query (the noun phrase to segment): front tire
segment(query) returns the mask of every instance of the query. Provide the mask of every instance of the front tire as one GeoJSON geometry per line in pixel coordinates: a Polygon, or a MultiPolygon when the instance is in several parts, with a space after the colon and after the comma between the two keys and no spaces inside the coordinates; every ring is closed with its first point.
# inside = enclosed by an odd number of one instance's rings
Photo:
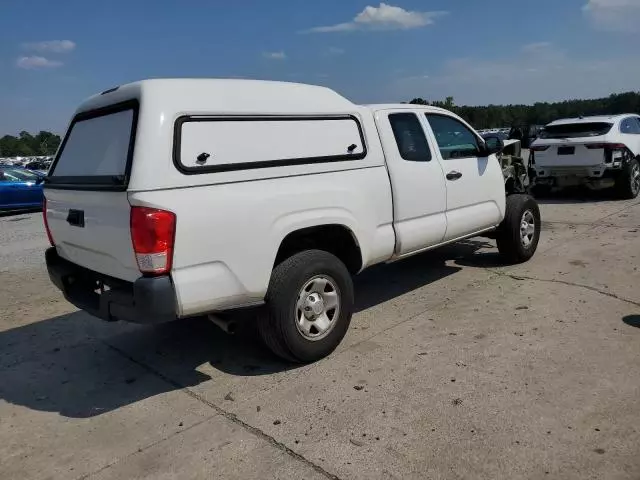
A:
{"type": "Polygon", "coordinates": [[[505,218],[498,229],[496,238],[499,251],[506,261],[513,264],[526,262],[534,255],[539,241],[541,225],[541,218],[538,204],[531,196],[522,194],[515,194],[507,196],[505,218]]]}
{"type": "Polygon", "coordinates": [[[627,160],[623,170],[620,175],[616,180],[615,185],[618,195],[622,199],[635,199],[638,195],[640,191],[640,165],[637,158],[631,158],[627,160]]]}
{"type": "Polygon", "coordinates": [[[286,360],[301,363],[310,363],[325,357],[335,350],[347,332],[352,315],[354,302],[353,284],[351,276],[345,265],[335,256],[327,252],[319,250],[307,250],[291,256],[275,267],[272,274],[266,300],[266,314],[258,321],[258,332],[265,345],[276,355],[286,360]]]}

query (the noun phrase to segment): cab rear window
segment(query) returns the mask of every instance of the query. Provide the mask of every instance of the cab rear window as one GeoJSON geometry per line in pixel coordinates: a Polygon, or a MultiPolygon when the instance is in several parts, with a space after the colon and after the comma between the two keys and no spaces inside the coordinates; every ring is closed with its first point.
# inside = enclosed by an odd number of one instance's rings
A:
{"type": "Polygon", "coordinates": [[[46,186],[64,188],[84,187],[102,189],[125,189],[128,181],[134,147],[138,108],[137,102],[126,102],[77,115],[72,122],[46,180],[46,186]]]}

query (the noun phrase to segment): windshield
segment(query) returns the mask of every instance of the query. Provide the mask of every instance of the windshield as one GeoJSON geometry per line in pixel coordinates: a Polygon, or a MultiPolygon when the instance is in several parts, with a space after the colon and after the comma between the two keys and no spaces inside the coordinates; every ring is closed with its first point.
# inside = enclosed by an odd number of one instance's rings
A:
{"type": "Polygon", "coordinates": [[[107,109],[80,115],[73,121],[57,159],[49,175],[48,183],[81,184],[90,184],[123,185],[128,173],[128,165],[132,154],[135,112],[136,107],[129,104],[125,106],[110,107],[107,109]]]}
{"type": "Polygon", "coordinates": [[[558,138],[575,138],[599,136],[607,134],[611,129],[613,125],[612,123],[600,122],[593,122],[589,123],[579,123],[555,125],[547,125],[541,133],[540,138],[545,138],[549,139],[558,138]]]}
{"type": "Polygon", "coordinates": [[[29,171],[15,168],[0,168],[0,174],[6,179],[13,181],[37,181],[40,177],[36,174],[29,171]]]}

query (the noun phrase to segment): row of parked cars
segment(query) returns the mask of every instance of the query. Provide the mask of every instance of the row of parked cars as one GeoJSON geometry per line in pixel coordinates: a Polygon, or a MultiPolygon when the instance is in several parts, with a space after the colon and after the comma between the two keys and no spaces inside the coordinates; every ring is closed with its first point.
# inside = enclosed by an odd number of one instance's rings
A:
{"type": "Polygon", "coordinates": [[[42,156],[40,157],[27,157],[5,158],[0,158],[0,166],[9,166],[20,167],[46,174],[53,161],[53,157],[47,156],[42,156]]]}

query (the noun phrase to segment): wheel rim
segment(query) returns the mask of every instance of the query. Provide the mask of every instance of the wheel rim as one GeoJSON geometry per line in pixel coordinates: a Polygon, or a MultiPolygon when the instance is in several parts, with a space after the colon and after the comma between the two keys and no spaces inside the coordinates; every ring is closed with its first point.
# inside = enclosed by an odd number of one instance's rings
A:
{"type": "Polygon", "coordinates": [[[341,301],[339,289],[335,281],[331,277],[324,275],[319,275],[308,281],[302,288],[299,293],[295,308],[296,325],[299,332],[306,340],[317,341],[327,336],[335,326],[340,313],[340,307],[341,301]]]}
{"type": "Polygon", "coordinates": [[[640,190],[640,166],[638,162],[634,162],[631,171],[630,181],[631,183],[631,189],[634,194],[637,194],[640,190]]]}
{"type": "Polygon", "coordinates": [[[526,210],[523,214],[520,225],[520,237],[522,245],[526,248],[529,248],[533,241],[535,233],[535,218],[533,214],[530,210],[526,210]]]}

